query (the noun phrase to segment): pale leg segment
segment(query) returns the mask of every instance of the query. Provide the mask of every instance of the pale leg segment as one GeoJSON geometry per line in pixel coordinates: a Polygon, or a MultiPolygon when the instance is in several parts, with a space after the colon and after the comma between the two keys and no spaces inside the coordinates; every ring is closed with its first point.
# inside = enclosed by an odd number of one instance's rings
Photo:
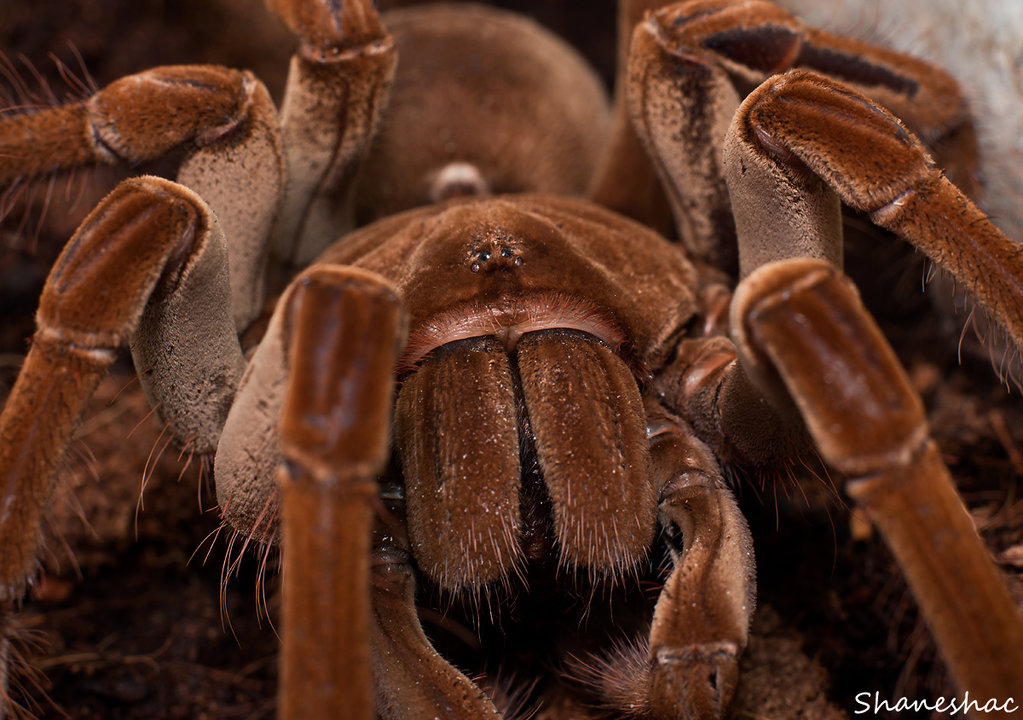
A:
{"type": "Polygon", "coordinates": [[[350,190],[360,162],[366,156],[386,106],[397,57],[393,39],[388,35],[372,2],[362,0],[340,3],[309,0],[270,0],[267,5],[303,42],[292,60],[281,112],[288,178],[281,215],[274,229],[274,253],[296,266],[305,265],[352,227],[350,190]]]}
{"type": "Polygon", "coordinates": [[[100,163],[133,166],[160,158],[176,149],[185,152],[177,180],[201,196],[218,218],[229,244],[233,315],[238,331],[248,325],[262,309],[269,231],[277,212],[283,185],[283,157],[276,110],[266,88],[251,74],[219,66],[164,66],[117,80],[85,101],[34,113],[9,115],[0,119],[0,189],[31,182],[47,174],[100,163]]]}
{"type": "Polygon", "coordinates": [[[153,386],[169,392],[159,399],[172,435],[202,454],[213,450],[244,364],[231,317],[226,250],[223,236],[208,208],[192,191],[159,178],[141,178],[123,182],[87,217],[55,263],[42,294],[32,346],[0,418],[0,608],[13,609],[35,573],[41,519],[52,494],[63,459],[86,403],[120,347],[161,343],[161,337],[143,336],[147,321],[164,307],[209,308],[199,319],[180,318],[175,328],[188,338],[169,359],[173,365],[187,355],[187,370],[173,383],[153,386]]]}

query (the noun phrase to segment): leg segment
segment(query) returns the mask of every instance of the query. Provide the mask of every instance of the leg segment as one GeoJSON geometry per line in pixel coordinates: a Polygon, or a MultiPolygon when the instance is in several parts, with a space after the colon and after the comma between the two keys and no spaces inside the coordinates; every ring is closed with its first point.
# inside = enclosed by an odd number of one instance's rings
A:
{"type": "Polygon", "coordinates": [[[655,411],[649,415],[656,430],[651,442],[654,477],[659,487],[659,516],[673,547],[675,566],[666,583],[656,608],[650,639],[650,661],[652,665],[651,706],[655,717],[720,718],[726,714],[738,682],[738,659],[746,645],[755,602],[755,566],[750,532],[708,449],[696,439],[688,428],[655,411]]]}
{"type": "Polygon", "coordinates": [[[1013,339],[1018,349],[1023,346],[1023,248],[1009,240],[936,168],[918,140],[908,133],[898,120],[866,98],[820,75],[794,71],[766,82],[749,96],[737,113],[725,143],[725,163],[738,234],[742,274],[747,275],[760,264],[785,257],[808,256],[825,258],[837,264],[841,257],[841,236],[832,191],[848,206],[869,214],[874,222],[908,240],[961,282],[1013,339]]]}
{"type": "Polygon", "coordinates": [[[642,648],[602,660],[590,681],[599,693],[601,703],[613,716],[697,720],[726,717],[737,686],[739,658],[747,644],[750,623],[755,606],[755,563],[750,532],[710,450],[694,434],[690,428],[649,396],[645,403],[649,425],[652,477],[659,499],[658,518],[674,563],[657,602],[645,657],[637,657],[642,648]]]}
{"type": "MultiPolygon", "coordinates": [[[[196,307],[227,307],[228,297],[224,240],[208,211],[194,194],[172,183],[152,177],[125,181],[88,216],[53,267],[41,298],[33,344],[0,419],[0,469],[4,500],[13,510],[0,515],[0,586],[18,591],[33,567],[38,519],[50,495],[56,473],[85,403],[120,347],[149,339],[140,337],[139,328],[145,325],[152,306],[166,302],[166,296],[177,296],[175,304],[196,307]]],[[[227,407],[244,363],[229,316],[215,311],[183,330],[195,344],[189,346],[191,374],[175,378],[187,407],[169,414],[173,433],[184,440],[193,439],[199,452],[209,452],[216,444],[227,407]],[[195,353],[195,346],[208,351],[195,353]]]]}
{"type": "MultiPolygon", "coordinates": [[[[810,444],[798,412],[785,393],[770,396],[770,402],[765,401],[765,392],[771,388],[763,388],[748,377],[746,366],[739,362],[735,344],[713,327],[709,327],[709,336],[687,338],[680,343],[670,364],[656,375],[652,385],[662,402],[673,413],[684,420],[700,440],[708,445],[714,456],[723,465],[755,471],[759,468],[784,468],[803,455],[810,444]]],[[[723,292],[709,297],[710,306],[701,308],[700,313],[710,324],[721,311],[719,304],[723,302],[726,310],[732,294],[723,292]]]]}
{"type": "Polygon", "coordinates": [[[463,720],[497,720],[501,715],[479,687],[440,656],[422,631],[415,604],[415,580],[411,563],[411,552],[402,521],[378,534],[372,569],[372,603],[373,623],[371,629],[374,674],[377,680],[377,713],[387,719],[448,717],[463,720]]]}
{"type": "Polygon", "coordinates": [[[283,458],[279,473],[283,504],[283,645],[281,663],[280,718],[374,718],[374,699],[370,649],[370,546],[377,475],[386,459],[393,388],[393,367],[404,338],[404,314],[397,296],[381,278],[360,272],[321,266],[303,275],[292,287],[284,309],[284,344],[288,353],[287,386],[279,428],[283,458]]]}
{"type": "Polygon", "coordinates": [[[281,214],[274,231],[276,254],[298,265],[306,264],[351,227],[349,189],[359,164],[369,148],[386,104],[396,62],[395,47],[371,1],[357,0],[338,3],[318,0],[268,0],[268,7],[303,40],[292,62],[281,113],[289,181],[281,214]]]}
{"type": "Polygon", "coordinates": [[[761,267],[739,286],[733,305],[733,327],[743,361],[762,378],[774,378],[795,401],[825,461],[848,476],[846,489],[878,526],[897,559],[958,685],[976,699],[1016,697],[1023,686],[1023,624],[1004,585],[961,501],[929,435],[921,405],[897,359],[862,306],[854,288],[835,268],[815,260],[790,260],[761,267]]]}
{"type": "Polygon", "coordinates": [[[218,217],[230,245],[230,266],[234,316],[237,328],[245,327],[261,310],[268,234],[278,207],[283,180],[282,153],[275,107],[264,86],[250,74],[213,66],[162,67],[118,80],[86,101],[34,113],[0,117],[0,188],[30,181],[46,174],[98,163],[134,165],[159,158],[179,148],[187,153],[178,172],[179,181],[200,195],[218,217]]]}
{"type": "Polygon", "coordinates": [[[838,78],[896,112],[933,147],[948,152],[948,160],[968,160],[966,171],[956,177],[972,192],[977,189],[972,178],[973,133],[965,105],[953,80],[942,72],[912,58],[810,28],[770,2],[742,2],[735,0],[697,0],[669,6],[648,16],[635,30],[629,68],[629,101],[636,130],[650,154],[669,195],[681,239],[696,256],[724,267],[735,267],[735,247],[720,242],[732,234],[727,192],[724,185],[719,148],[741,98],[772,75],[794,67],[813,69],[838,78]]]}
{"type": "Polygon", "coordinates": [[[593,681],[601,690],[603,705],[624,715],[692,720],[725,717],[737,686],[739,657],[746,646],[755,602],[755,569],[750,532],[710,452],[685,425],[650,398],[646,402],[651,438],[652,477],[659,495],[658,515],[671,552],[674,567],[667,579],[656,606],[645,663],[622,658],[605,661],[593,681]]]}
{"type": "Polygon", "coordinates": [[[595,202],[639,221],[665,235],[670,235],[672,227],[671,211],[657,175],[632,123],[627,93],[629,75],[628,62],[633,31],[647,13],[664,4],[658,0],[618,0],[618,54],[612,127],[607,147],[589,193],[589,198],[595,202]]]}
{"type": "Polygon", "coordinates": [[[230,316],[226,250],[223,237],[211,214],[195,194],[166,180],[141,178],[124,182],[88,216],[56,262],[45,285],[37,315],[38,328],[29,353],[0,418],[0,580],[0,606],[16,604],[33,573],[40,535],[40,520],[51,495],[59,469],[83,408],[120,347],[131,343],[145,349],[155,338],[143,331],[159,308],[212,308],[197,319],[178,318],[179,348],[168,356],[170,366],[185,371],[161,387],[175,394],[160,398],[173,434],[202,453],[215,448],[225,414],[244,363],[230,316]]]}

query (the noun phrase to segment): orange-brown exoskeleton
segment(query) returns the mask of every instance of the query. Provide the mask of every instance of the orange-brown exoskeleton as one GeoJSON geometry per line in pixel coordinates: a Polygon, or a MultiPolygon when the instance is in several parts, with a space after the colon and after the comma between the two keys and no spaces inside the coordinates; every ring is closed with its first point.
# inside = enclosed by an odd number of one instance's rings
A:
{"type": "Polygon", "coordinates": [[[1004,700],[1023,689],[1023,625],[931,441],[920,400],[841,269],[843,203],[907,240],[956,278],[1019,347],[1023,344],[1023,252],[1001,235],[930,157],[967,159],[962,181],[969,184],[972,129],[954,82],[922,62],[813,29],[767,1],[693,0],[660,8],[621,2],[622,61],[613,111],[592,72],[564,44],[524,19],[478,6],[431,6],[380,17],[368,1],[268,0],[269,7],[301,38],[280,112],[252,74],[208,66],[165,67],[124,78],[78,104],[0,118],[0,186],[88,163],[141,161],[185,149],[176,182],[147,176],[122,182],[84,221],[54,266],[39,303],[38,331],[0,422],[0,598],[10,612],[33,574],[41,516],[81,409],[118,348],[129,344],[147,392],[177,439],[214,458],[219,503],[228,522],[255,541],[283,545],[281,718],[498,718],[502,701],[436,650],[422,630],[416,608],[434,593],[484,608],[532,585],[627,588],[663,552],[671,566],[650,616],[622,631],[639,637],[576,700],[578,712],[640,718],[720,718],[728,712],[756,601],[750,535],[721,467],[768,467],[813,446],[888,540],[958,685],[973,697],[1004,700]],[[243,356],[237,336],[259,316],[268,293],[279,297],[257,349],[243,356]],[[666,197],[676,242],[653,231],[666,197]],[[265,279],[306,267],[283,289],[265,279]]]}

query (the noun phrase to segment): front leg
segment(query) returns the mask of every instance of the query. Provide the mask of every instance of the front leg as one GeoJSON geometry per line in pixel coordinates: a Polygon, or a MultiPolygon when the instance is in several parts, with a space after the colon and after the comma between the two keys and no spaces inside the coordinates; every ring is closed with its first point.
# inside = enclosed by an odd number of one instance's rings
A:
{"type": "Polygon", "coordinates": [[[399,299],[384,280],[367,273],[331,266],[317,266],[294,282],[280,312],[287,388],[280,420],[283,566],[283,645],[281,659],[280,717],[289,720],[348,717],[369,719],[375,715],[370,649],[370,545],[377,477],[387,456],[393,387],[393,367],[404,338],[404,313],[399,299]]]}
{"type": "MultiPolygon", "coordinates": [[[[498,718],[497,710],[476,685],[440,657],[423,634],[416,612],[411,556],[403,519],[373,531],[378,492],[376,478],[387,457],[393,390],[393,368],[405,336],[405,315],[399,299],[383,278],[352,268],[318,265],[293,283],[252,366],[270,386],[285,387],[280,423],[283,572],[283,644],[281,660],[280,717],[286,719],[408,717],[498,718]],[[271,353],[281,362],[269,362],[271,353]]],[[[220,452],[230,454],[238,439],[232,425],[220,452]]],[[[222,504],[230,507],[240,497],[227,493],[222,504]]],[[[249,394],[242,391],[241,408],[249,394]]]]}
{"type": "MultiPolygon", "coordinates": [[[[36,569],[41,519],[55,486],[56,477],[83,410],[96,385],[121,348],[131,344],[138,352],[152,352],[156,365],[141,379],[156,382],[146,390],[161,393],[160,402],[172,434],[199,454],[213,452],[244,363],[231,318],[225,238],[208,208],[193,192],[168,181],[149,177],[125,181],[98,205],[67,244],[48,277],[37,314],[37,333],[0,418],[0,619],[19,602],[36,569]],[[161,318],[169,318],[172,327],[164,327],[161,318]]],[[[6,695],[0,695],[0,718],[4,715],[6,695]]],[[[0,672],[0,688],[7,683],[0,672]]]]}
{"type": "Polygon", "coordinates": [[[955,488],[927,428],[922,405],[893,352],[861,304],[855,289],[834,267],[816,260],[790,260],[763,266],[741,284],[732,305],[733,328],[744,363],[766,382],[779,382],[798,407],[825,461],[847,476],[845,489],[878,527],[898,561],[960,689],[984,705],[990,698],[1002,703],[1023,689],[1023,623],[994,564],[955,488]]]}

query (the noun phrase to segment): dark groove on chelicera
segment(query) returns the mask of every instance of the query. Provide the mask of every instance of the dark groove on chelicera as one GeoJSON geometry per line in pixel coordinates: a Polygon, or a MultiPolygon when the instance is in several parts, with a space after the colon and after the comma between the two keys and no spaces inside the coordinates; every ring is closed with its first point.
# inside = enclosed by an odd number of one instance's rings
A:
{"type": "Polygon", "coordinates": [[[553,502],[546,485],[540,464],[539,455],[524,394],[518,363],[518,354],[515,350],[509,356],[518,423],[520,474],[519,498],[520,516],[522,522],[519,539],[525,557],[530,561],[534,562],[553,557],[556,537],[553,519],[553,502]]]}

